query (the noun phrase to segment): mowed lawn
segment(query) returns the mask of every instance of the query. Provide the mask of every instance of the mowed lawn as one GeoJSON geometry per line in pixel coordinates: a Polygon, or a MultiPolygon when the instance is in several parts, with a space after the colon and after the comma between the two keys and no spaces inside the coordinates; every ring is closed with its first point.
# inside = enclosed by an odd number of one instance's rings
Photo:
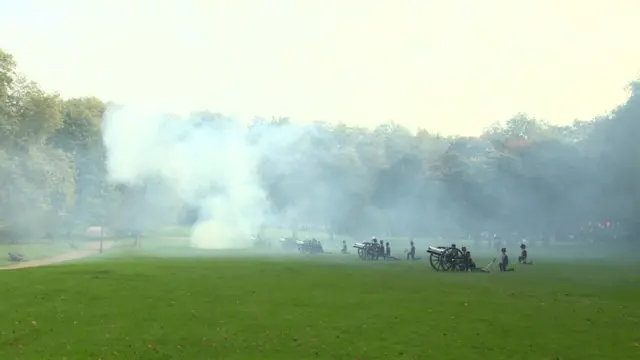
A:
{"type": "Polygon", "coordinates": [[[636,267],[589,262],[565,264],[547,263],[517,267],[516,272],[500,274],[436,273],[424,261],[366,262],[350,257],[328,255],[311,257],[293,256],[286,259],[201,258],[197,259],[115,258],[100,262],[87,261],[74,264],[0,272],[0,282],[3,288],[0,306],[0,359],[383,359],[640,359],[640,277],[636,267]]]}

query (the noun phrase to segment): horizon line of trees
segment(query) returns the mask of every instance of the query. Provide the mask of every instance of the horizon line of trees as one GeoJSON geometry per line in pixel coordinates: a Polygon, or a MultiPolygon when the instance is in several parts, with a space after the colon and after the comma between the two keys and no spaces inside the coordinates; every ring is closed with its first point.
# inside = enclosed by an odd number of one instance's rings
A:
{"type": "MultiPolygon", "coordinates": [[[[415,133],[395,123],[383,124],[372,130],[340,124],[334,125],[320,122],[304,125],[291,124],[287,118],[257,119],[250,127],[249,136],[258,138],[279,127],[294,126],[312,128],[295,143],[295,164],[277,166],[277,159],[262,158],[259,173],[271,206],[274,223],[286,218],[290,227],[300,224],[322,224],[332,232],[360,236],[375,234],[415,236],[468,236],[483,232],[518,233],[530,236],[563,236],[577,233],[589,225],[613,221],[617,233],[632,241],[640,231],[640,221],[637,217],[640,197],[640,82],[631,82],[629,99],[607,115],[566,126],[553,125],[520,113],[503,123],[494,124],[478,137],[444,136],[421,130],[415,133]],[[308,183],[324,190],[308,192],[308,183]]],[[[18,74],[12,55],[0,50],[0,240],[18,240],[46,236],[66,236],[76,229],[94,225],[103,225],[114,229],[151,228],[162,225],[193,222],[197,215],[183,204],[175,203],[159,208],[148,194],[162,192],[162,183],[136,187],[110,184],[107,180],[101,122],[107,104],[94,97],[64,99],[58,94],[44,91],[34,82],[18,74]]],[[[200,112],[197,117],[213,122],[234,121],[219,114],[200,112]]]]}

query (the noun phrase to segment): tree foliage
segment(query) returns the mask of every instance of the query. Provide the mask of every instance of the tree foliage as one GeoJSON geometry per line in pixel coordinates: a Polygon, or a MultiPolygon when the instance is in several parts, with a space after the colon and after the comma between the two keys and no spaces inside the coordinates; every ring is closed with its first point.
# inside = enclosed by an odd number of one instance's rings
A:
{"type": "MultiPolygon", "coordinates": [[[[640,143],[634,137],[640,133],[640,83],[633,82],[627,101],[609,114],[592,120],[575,122],[570,126],[557,126],[521,113],[503,123],[494,123],[479,137],[445,137],[422,130],[414,134],[396,123],[383,124],[372,130],[339,124],[316,123],[305,126],[295,144],[271,144],[270,156],[263,156],[259,170],[273,213],[285,219],[295,208],[294,224],[321,224],[332,231],[357,235],[379,233],[418,236],[465,236],[482,232],[526,233],[530,236],[561,236],[609,219],[631,238],[640,231],[640,222],[635,215],[640,209],[640,143]]],[[[19,238],[66,232],[73,227],[104,224],[131,228],[132,212],[144,212],[145,200],[149,209],[165,205],[149,202],[149,192],[161,191],[162,184],[148,184],[138,187],[114,187],[106,181],[105,156],[101,132],[101,119],[106,107],[102,101],[93,97],[66,99],[43,90],[35,83],[19,76],[12,55],[0,51],[0,230],[4,237],[19,238]]],[[[250,140],[257,143],[275,129],[303,127],[291,124],[287,118],[256,119],[249,131],[250,140]]],[[[168,223],[194,218],[193,209],[186,208],[162,219],[168,223]]],[[[218,114],[202,112],[196,118],[224,126],[224,122],[233,121],[218,114]]]]}

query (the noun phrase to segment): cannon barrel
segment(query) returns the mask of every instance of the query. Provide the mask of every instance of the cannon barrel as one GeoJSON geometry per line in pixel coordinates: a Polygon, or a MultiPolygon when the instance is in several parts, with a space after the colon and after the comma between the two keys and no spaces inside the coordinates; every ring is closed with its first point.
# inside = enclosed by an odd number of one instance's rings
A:
{"type": "Polygon", "coordinates": [[[300,245],[304,245],[305,243],[305,242],[300,240],[296,240],[296,244],[300,245]]]}
{"type": "Polygon", "coordinates": [[[428,253],[436,255],[442,255],[446,249],[441,248],[437,247],[429,246],[427,252],[428,253]]]}
{"type": "Polygon", "coordinates": [[[363,249],[367,246],[365,244],[361,243],[356,243],[352,246],[355,248],[359,249],[363,249]]]}

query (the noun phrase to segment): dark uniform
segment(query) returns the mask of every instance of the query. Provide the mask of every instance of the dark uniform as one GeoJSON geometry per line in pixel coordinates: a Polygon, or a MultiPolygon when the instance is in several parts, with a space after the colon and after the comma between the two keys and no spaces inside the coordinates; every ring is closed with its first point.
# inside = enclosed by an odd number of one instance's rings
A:
{"type": "Polygon", "coordinates": [[[471,256],[471,252],[466,252],[465,255],[466,264],[466,268],[468,271],[472,271],[476,270],[476,266],[475,262],[472,258],[471,256]]]}
{"type": "Polygon", "coordinates": [[[528,262],[527,261],[527,255],[528,255],[525,244],[521,244],[520,249],[521,247],[521,254],[518,258],[518,261],[520,264],[528,262]]]}
{"type": "Polygon", "coordinates": [[[513,271],[515,270],[513,269],[508,268],[509,262],[508,256],[506,252],[506,248],[503,247],[501,250],[502,256],[501,254],[501,259],[499,265],[500,272],[513,271]]]}
{"type": "Polygon", "coordinates": [[[385,256],[386,258],[390,258],[391,257],[391,253],[390,244],[389,242],[386,242],[386,249],[385,256]]]}
{"type": "Polygon", "coordinates": [[[413,241],[411,241],[410,244],[410,249],[407,253],[407,257],[405,258],[408,260],[414,260],[415,258],[415,253],[416,251],[415,246],[413,241]]]}
{"type": "Polygon", "coordinates": [[[518,262],[521,264],[531,265],[532,263],[528,261],[528,253],[526,249],[526,245],[525,244],[521,244],[520,248],[522,249],[521,254],[518,258],[518,262]]]}
{"type": "Polygon", "coordinates": [[[460,250],[461,250],[462,255],[461,262],[462,268],[465,270],[469,270],[469,264],[470,266],[469,259],[470,259],[469,254],[470,254],[467,250],[466,246],[462,246],[460,250]]]}

